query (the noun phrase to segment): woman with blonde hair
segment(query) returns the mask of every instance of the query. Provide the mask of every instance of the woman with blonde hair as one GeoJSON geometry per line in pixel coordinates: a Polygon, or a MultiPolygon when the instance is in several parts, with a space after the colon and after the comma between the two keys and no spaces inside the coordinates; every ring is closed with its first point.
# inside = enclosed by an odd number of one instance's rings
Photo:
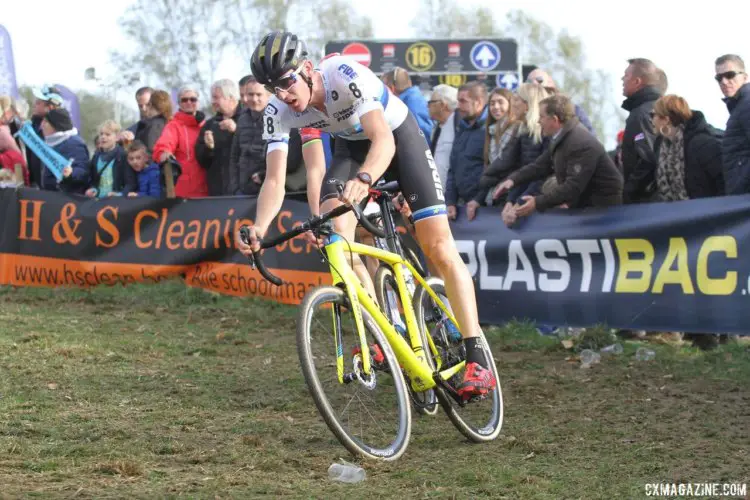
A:
{"type": "Polygon", "coordinates": [[[517,93],[511,96],[510,107],[519,122],[518,131],[502,150],[502,154],[498,157],[486,168],[480,181],[480,189],[475,201],[482,203],[490,189],[493,193],[494,204],[501,204],[506,200],[513,203],[522,196],[538,194],[541,187],[542,182],[538,181],[522,186],[517,186],[510,191],[505,199],[495,196],[495,187],[512,173],[524,166],[533,162],[540,156],[549,143],[549,139],[542,137],[541,128],[539,123],[540,103],[550,95],[548,91],[539,85],[528,83],[520,85],[517,93]]]}
{"type": "Polygon", "coordinates": [[[86,196],[99,198],[125,195],[138,190],[136,173],[130,167],[127,162],[127,155],[123,147],[116,142],[121,128],[119,124],[112,120],[107,120],[97,127],[97,149],[89,165],[92,186],[85,192],[86,196]]]}

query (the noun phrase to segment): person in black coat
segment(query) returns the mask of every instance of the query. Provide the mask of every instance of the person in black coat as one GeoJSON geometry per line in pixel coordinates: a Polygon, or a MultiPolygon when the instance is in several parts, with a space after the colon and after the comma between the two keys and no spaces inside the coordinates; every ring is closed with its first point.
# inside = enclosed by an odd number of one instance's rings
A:
{"type": "Polygon", "coordinates": [[[658,162],[655,175],[657,199],[661,201],[675,201],[723,195],[724,191],[720,132],[709,125],[700,111],[693,111],[682,97],[674,95],[667,95],[656,101],[652,114],[652,123],[657,134],[658,162]]]}
{"type": "Polygon", "coordinates": [[[58,191],[80,194],[84,194],[91,184],[91,177],[89,167],[89,151],[85,143],[78,134],[77,129],[73,125],[70,115],[63,107],[48,111],[41,123],[41,129],[45,139],[45,143],[63,157],[71,161],[70,165],[65,167],[62,172],[62,178],[59,182],[52,172],[42,163],[41,179],[42,183],[41,188],[45,190],[58,191]]]}
{"type": "Polygon", "coordinates": [[[722,146],[723,158],[723,168],[726,184],[726,195],[750,193],[750,85],[743,60],[738,55],[728,54],[717,58],[716,63],[716,79],[724,96],[724,101],[730,113],[722,146]]]}
{"type": "Polygon", "coordinates": [[[625,182],[624,193],[624,203],[648,202],[654,192],[654,176],[657,160],[654,144],[656,138],[651,123],[650,114],[657,99],[661,97],[666,76],[655,64],[647,59],[631,59],[622,79],[623,83],[623,94],[626,98],[622,104],[622,108],[629,112],[626,123],[622,147],[622,159],[625,182]]]}
{"type": "Polygon", "coordinates": [[[266,165],[265,161],[266,151],[265,143],[262,138],[264,111],[269,99],[270,95],[262,84],[258,83],[252,75],[247,75],[239,81],[242,106],[242,110],[238,119],[236,131],[231,148],[229,174],[230,180],[229,189],[231,195],[257,195],[263,182],[266,165]]]}
{"type": "Polygon", "coordinates": [[[168,121],[172,119],[173,111],[171,97],[166,91],[161,90],[157,90],[152,92],[145,110],[145,118],[139,121],[134,135],[134,139],[139,141],[146,146],[149,157],[153,154],[153,148],[156,142],[160,137],[168,121]]]}
{"type": "Polygon", "coordinates": [[[211,95],[212,105],[216,114],[202,126],[195,145],[196,157],[199,163],[207,172],[207,177],[209,196],[222,196],[231,195],[230,162],[233,139],[237,130],[241,112],[239,86],[231,80],[223,79],[214,83],[211,88],[211,95]]]}

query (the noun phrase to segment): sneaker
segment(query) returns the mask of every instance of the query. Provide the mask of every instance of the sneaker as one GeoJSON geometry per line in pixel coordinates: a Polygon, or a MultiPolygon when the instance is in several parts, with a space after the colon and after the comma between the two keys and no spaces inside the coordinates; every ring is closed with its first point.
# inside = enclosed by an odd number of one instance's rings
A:
{"type": "MultiPolygon", "coordinates": [[[[375,365],[382,365],[385,361],[385,357],[379,345],[377,344],[370,344],[370,355],[372,360],[375,365]]],[[[352,354],[355,355],[361,354],[361,348],[358,346],[352,349],[352,354]]]]}
{"type": "Polygon", "coordinates": [[[475,397],[483,397],[496,387],[496,380],[491,370],[483,367],[477,363],[472,362],[467,364],[464,378],[457,391],[460,396],[465,402],[475,397]]]}

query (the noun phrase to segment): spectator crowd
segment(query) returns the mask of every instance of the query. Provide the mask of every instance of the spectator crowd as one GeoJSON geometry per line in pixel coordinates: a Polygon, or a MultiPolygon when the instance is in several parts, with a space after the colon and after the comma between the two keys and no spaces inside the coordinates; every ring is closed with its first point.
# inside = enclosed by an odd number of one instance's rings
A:
{"type": "MultiPolygon", "coordinates": [[[[483,207],[500,206],[503,222],[510,227],[532,214],[552,209],[596,209],[623,204],[673,201],[750,193],[750,86],[742,57],[730,53],[716,58],[714,76],[730,114],[724,130],[709,125],[701,111],[692,108],[684,97],[668,93],[668,75],[648,58],[628,59],[622,78],[623,109],[628,112],[624,128],[618,133],[616,150],[607,152],[595,134],[585,110],[541,68],[533,70],[515,92],[499,88],[490,91],[483,82],[473,81],[456,88],[446,85],[435,86],[427,100],[404,68],[396,68],[382,75],[383,84],[409,107],[428,143],[443,186],[450,219],[472,221],[483,207]]],[[[13,99],[0,95],[0,186],[21,184],[93,197],[124,196],[164,196],[167,182],[162,166],[171,162],[177,170],[174,194],[178,197],[257,195],[265,175],[265,145],[262,138],[263,113],[271,94],[249,74],[237,82],[222,78],[210,88],[212,117],[203,115],[199,89],[189,86],[179,89],[175,111],[169,92],[143,87],[135,95],[141,118],[125,130],[110,119],[99,125],[93,156],[73,124],[58,90],[49,86],[36,89],[30,124],[47,145],[70,161],[59,180],[34,154],[13,137],[25,119],[13,99]]],[[[300,131],[292,131],[287,168],[287,191],[305,190],[304,163],[301,152],[300,131]]],[[[322,133],[327,156],[333,139],[322,133]]]]}

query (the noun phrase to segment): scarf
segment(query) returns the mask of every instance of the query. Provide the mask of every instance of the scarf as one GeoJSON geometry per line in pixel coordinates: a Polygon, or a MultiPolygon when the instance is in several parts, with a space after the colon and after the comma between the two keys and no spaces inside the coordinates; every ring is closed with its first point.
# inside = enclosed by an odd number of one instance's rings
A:
{"type": "Polygon", "coordinates": [[[656,183],[660,201],[677,201],[689,199],[685,185],[684,135],[684,125],[676,127],[675,136],[671,139],[663,138],[659,153],[659,157],[656,172],[656,183]]]}
{"type": "Polygon", "coordinates": [[[503,151],[512,138],[515,136],[519,128],[518,124],[507,126],[507,117],[504,117],[501,122],[496,122],[489,126],[490,141],[488,155],[490,164],[499,157],[501,156],[503,151]],[[499,138],[496,137],[497,127],[504,128],[499,138]]]}
{"type": "Polygon", "coordinates": [[[49,136],[45,137],[45,143],[49,146],[54,147],[60,144],[69,138],[78,134],[77,130],[75,127],[70,130],[66,131],[56,132],[49,136]]]}

